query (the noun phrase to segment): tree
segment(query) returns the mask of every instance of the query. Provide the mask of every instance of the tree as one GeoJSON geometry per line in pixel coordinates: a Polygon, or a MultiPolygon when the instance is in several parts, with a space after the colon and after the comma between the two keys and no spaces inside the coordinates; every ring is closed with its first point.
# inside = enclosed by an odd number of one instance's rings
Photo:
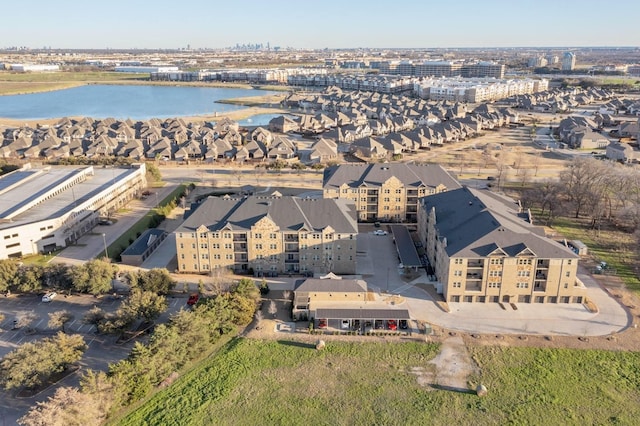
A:
{"type": "Polygon", "coordinates": [[[38,319],[38,316],[33,312],[26,311],[22,311],[17,313],[14,325],[17,328],[29,327],[34,321],[38,319]]]}
{"type": "Polygon", "coordinates": [[[5,259],[0,261],[0,292],[7,292],[14,284],[18,270],[18,263],[13,259],[5,259]]]}
{"type": "Polygon", "coordinates": [[[166,269],[157,268],[147,271],[138,273],[137,287],[145,291],[151,291],[160,294],[165,295],[175,288],[176,283],[166,269]]]}
{"type": "Polygon", "coordinates": [[[29,412],[18,420],[19,424],[25,426],[79,426],[92,425],[99,426],[106,418],[106,412],[100,409],[100,405],[89,395],[78,390],[80,389],[69,387],[62,387],[57,389],[54,395],[42,402],[37,402],[35,407],[31,408],[29,412]]]}
{"type": "Polygon", "coordinates": [[[260,293],[253,280],[247,278],[243,278],[233,287],[231,293],[238,294],[248,298],[256,303],[260,297],[260,293]]]}
{"type": "Polygon", "coordinates": [[[72,287],[72,283],[69,276],[69,268],[66,264],[52,263],[45,266],[43,272],[43,280],[44,284],[48,287],[54,287],[63,290],[70,290],[72,287]]]}
{"type": "Polygon", "coordinates": [[[165,297],[150,291],[145,291],[138,289],[134,289],[129,297],[122,305],[118,311],[120,316],[135,318],[143,318],[144,320],[149,322],[155,319],[163,312],[167,309],[167,303],[165,297]]]}
{"type": "Polygon", "coordinates": [[[52,374],[63,371],[71,364],[79,360],[87,347],[81,335],[67,335],[60,332],[56,336],[35,342],[29,342],[24,344],[8,354],[0,361],[0,382],[6,390],[14,389],[24,386],[28,388],[35,388],[45,382],[52,374]]]}
{"type": "Polygon", "coordinates": [[[104,310],[94,305],[90,310],[86,312],[83,318],[83,323],[88,324],[95,325],[97,329],[99,329],[99,325],[104,322],[106,318],[106,314],[104,310]]]}
{"type": "Polygon", "coordinates": [[[118,270],[117,266],[100,259],[95,259],[80,265],[69,268],[69,276],[73,286],[77,291],[89,293],[95,295],[103,294],[109,292],[112,288],[112,282],[118,270]]]}
{"type": "Polygon", "coordinates": [[[146,162],[146,172],[148,179],[154,182],[158,182],[162,180],[162,177],[159,169],[155,164],[146,162]]]}
{"type": "Polygon", "coordinates": [[[261,328],[264,317],[262,311],[258,310],[255,315],[255,327],[256,329],[260,329],[261,328]]]}
{"type": "Polygon", "coordinates": [[[270,314],[274,317],[275,317],[278,311],[275,301],[271,300],[269,305],[268,312],[270,314]]]}
{"type": "Polygon", "coordinates": [[[74,317],[70,312],[65,310],[57,311],[49,313],[48,328],[60,328],[63,333],[65,333],[65,324],[72,320],[74,317]]]}
{"type": "Polygon", "coordinates": [[[575,157],[568,165],[566,169],[560,174],[560,179],[567,197],[572,204],[575,214],[577,219],[587,206],[596,207],[591,204],[598,200],[605,175],[605,171],[602,162],[591,158],[575,157]]]}
{"type": "Polygon", "coordinates": [[[37,292],[41,290],[42,286],[42,282],[43,270],[42,266],[36,265],[26,265],[19,268],[15,283],[19,291],[24,292],[37,292]]]}

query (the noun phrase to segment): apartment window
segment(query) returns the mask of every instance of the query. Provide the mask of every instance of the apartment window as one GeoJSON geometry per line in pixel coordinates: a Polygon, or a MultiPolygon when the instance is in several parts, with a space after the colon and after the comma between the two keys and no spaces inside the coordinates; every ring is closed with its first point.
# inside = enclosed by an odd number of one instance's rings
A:
{"type": "Polygon", "coordinates": [[[186,265],[184,264],[182,264],[182,270],[185,270],[186,269],[186,265]]]}
{"type": "Polygon", "coordinates": [[[502,265],[503,261],[503,259],[499,258],[493,258],[490,260],[490,264],[495,265],[502,265]]]}
{"type": "Polygon", "coordinates": [[[402,189],[396,189],[395,192],[396,194],[400,194],[402,193],[402,189]]]}
{"type": "Polygon", "coordinates": [[[386,211],[390,210],[389,206],[384,206],[383,210],[388,210],[386,211]]]}
{"type": "Polygon", "coordinates": [[[232,248],[232,244],[230,243],[225,243],[224,248],[226,249],[230,249],[232,248]]]}
{"type": "Polygon", "coordinates": [[[209,259],[209,255],[207,254],[202,254],[202,259],[207,260],[209,259]]]}
{"type": "Polygon", "coordinates": [[[193,269],[196,270],[198,270],[198,265],[196,264],[195,263],[193,269]]]}
{"type": "Polygon", "coordinates": [[[192,258],[195,259],[197,259],[197,255],[194,253],[193,255],[192,253],[192,258]]]}
{"type": "Polygon", "coordinates": [[[220,254],[214,254],[214,259],[219,260],[221,258],[220,254]]]}
{"type": "Polygon", "coordinates": [[[518,271],[518,276],[521,277],[529,277],[530,275],[530,271],[526,270],[528,271],[518,271]]]}
{"type": "Polygon", "coordinates": [[[254,236],[256,239],[260,239],[262,238],[262,234],[260,233],[255,233],[254,236]]]}
{"type": "Polygon", "coordinates": [[[231,233],[225,233],[224,232],[223,237],[229,239],[227,238],[231,238],[231,233]]]}
{"type": "Polygon", "coordinates": [[[220,248],[220,244],[218,243],[214,243],[213,245],[212,243],[212,248],[214,249],[218,249],[220,248]]]}
{"type": "Polygon", "coordinates": [[[207,249],[208,247],[209,246],[205,243],[204,243],[200,245],[200,248],[203,249],[207,249]]]}
{"type": "Polygon", "coordinates": [[[183,249],[184,249],[184,244],[182,243],[180,243],[180,248],[183,249]]]}
{"type": "Polygon", "coordinates": [[[203,269],[208,270],[209,270],[209,265],[207,264],[203,264],[203,269]]]}
{"type": "Polygon", "coordinates": [[[256,258],[257,260],[261,260],[263,259],[263,255],[262,254],[258,254],[257,256],[256,254],[256,258]]]}
{"type": "Polygon", "coordinates": [[[500,288],[501,285],[500,282],[489,282],[488,285],[489,288],[500,288]]]}
{"type": "Polygon", "coordinates": [[[532,259],[524,259],[520,258],[522,259],[518,259],[518,264],[521,265],[531,265],[532,263],[532,259]]]}
{"type": "Polygon", "coordinates": [[[527,289],[529,287],[529,283],[527,282],[519,282],[516,284],[516,288],[523,289],[527,289]]]}
{"type": "Polygon", "coordinates": [[[277,244],[270,244],[270,249],[274,250],[277,249],[277,244]]]}
{"type": "Polygon", "coordinates": [[[455,259],[454,260],[454,264],[459,265],[463,264],[463,259],[457,258],[455,259]]]}
{"type": "Polygon", "coordinates": [[[200,236],[200,238],[207,238],[207,234],[205,233],[201,233],[200,236]]]}
{"type": "Polygon", "coordinates": [[[493,271],[489,271],[489,276],[492,277],[501,277],[502,275],[502,271],[496,270],[491,270],[493,271]]]}
{"type": "Polygon", "coordinates": [[[219,235],[221,234],[218,233],[214,233],[211,235],[213,236],[211,237],[216,239],[220,237],[219,235]]]}
{"type": "Polygon", "coordinates": [[[565,273],[566,277],[570,277],[571,273],[572,272],[568,271],[565,273]]]}
{"type": "Polygon", "coordinates": [[[453,282],[453,288],[461,288],[461,282],[453,282]]]}
{"type": "Polygon", "coordinates": [[[185,259],[185,255],[183,254],[181,254],[181,259],[185,259]]]}
{"type": "Polygon", "coordinates": [[[226,257],[227,260],[231,260],[233,259],[233,255],[229,254],[227,254],[226,257]]]}
{"type": "Polygon", "coordinates": [[[270,239],[275,239],[277,238],[277,234],[273,233],[270,233],[269,236],[270,239]]]}
{"type": "Polygon", "coordinates": [[[454,272],[454,276],[462,276],[462,271],[460,270],[455,270],[454,272]]]}
{"type": "Polygon", "coordinates": [[[9,239],[12,237],[10,235],[6,235],[5,234],[4,239],[9,239]]]}
{"type": "Polygon", "coordinates": [[[401,198],[400,197],[396,197],[395,200],[397,202],[401,202],[401,198]]]}
{"type": "Polygon", "coordinates": [[[195,243],[191,243],[193,244],[191,245],[194,250],[196,248],[196,244],[195,243]]]}
{"type": "Polygon", "coordinates": [[[255,247],[257,250],[261,250],[262,248],[262,244],[256,244],[255,247]]]}
{"type": "Polygon", "coordinates": [[[571,265],[572,264],[572,260],[570,258],[567,262],[568,265],[571,265]]]}
{"type": "Polygon", "coordinates": [[[385,202],[389,202],[390,200],[390,198],[388,197],[386,197],[382,200],[385,202]]]}
{"type": "Polygon", "coordinates": [[[319,234],[313,234],[313,239],[316,240],[320,239],[321,237],[321,235],[319,234]]]}
{"type": "Polygon", "coordinates": [[[385,189],[384,192],[386,194],[390,194],[390,189],[385,189]]]}
{"type": "Polygon", "coordinates": [[[307,249],[307,245],[305,244],[303,244],[300,246],[301,250],[305,250],[307,249]]]}
{"type": "Polygon", "coordinates": [[[272,255],[274,254],[270,255],[270,261],[277,261],[277,255],[272,255]]]}
{"type": "Polygon", "coordinates": [[[341,260],[341,256],[339,255],[337,255],[337,259],[335,260],[340,261],[341,260]]]}
{"type": "Polygon", "coordinates": [[[568,283],[564,283],[563,286],[564,289],[567,289],[568,287],[568,283]]]}
{"type": "Polygon", "coordinates": [[[178,236],[179,238],[183,238],[183,233],[179,233],[178,236]]]}

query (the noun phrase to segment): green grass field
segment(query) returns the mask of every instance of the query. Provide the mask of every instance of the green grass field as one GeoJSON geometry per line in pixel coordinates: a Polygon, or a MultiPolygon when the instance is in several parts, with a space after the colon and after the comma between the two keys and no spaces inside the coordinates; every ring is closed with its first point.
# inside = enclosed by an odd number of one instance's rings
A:
{"type": "Polygon", "coordinates": [[[148,79],[148,74],[140,74],[109,72],[62,72],[40,73],[14,73],[6,71],[0,73],[0,95],[10,95],[60,90],[91,83],[123,83],[148,79]]]}
{"type": "Polygon", "coordinates": [[[482,382],[489,390],[488,396],[481,398],[472,393],[436,389],[418,384],[417,376],[409,371],[413,368],[432,368],[427,362],[437,354],[438,345],[413,342],[393,343],[329,342],[323,351],[317,351],[305,344],[288,341],[264,341],[238,338],[227,345],[216,355],[182,377],[171,387],[158,393],[123,418],[113,419],[111,424],[124,425],[236,425],[259,424],[296,425],[302,424],[327,425],[403,425],[584,424],[633,424],[640,416],[640,354],[619,352],[489,347],[473,347],[470,351],[482,370],[480,377],[470,377],[470,386],[482,382]]]}

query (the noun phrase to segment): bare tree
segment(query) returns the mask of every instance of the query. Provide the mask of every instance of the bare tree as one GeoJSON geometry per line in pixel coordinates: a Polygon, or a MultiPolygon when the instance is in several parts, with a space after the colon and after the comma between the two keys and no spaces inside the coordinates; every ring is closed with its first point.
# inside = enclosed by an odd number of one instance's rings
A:
{"type": "Polygon", "coordinates": [[[255,322],[256,320],[255,327],[256,329],[260,329],[262,325],[262,322],[264,318],[264,316],[261,310],[257,310],[255,316],[255,322]]]}
{"type": "Polygon", "coordinates": [[[14,327],[19,328],[28,327],[38,318],[36,314],[32,312],[23,311],[17,313],[14,322],[14,327]]]}
{"type": "Polygon", "coordinates": [[[291,293],[292,292],[288,291],[289,290],[283,292],[283,297],[287,303],[290,301],[291,293]]]}
{"type": "Polygon", "coordinates": [[[585,208],[597,200],[601,194],[605,170],[600,161],[590,158],[576,157],[560,175],[560,181],[564,188],[567,197],[573,206],[575,218],[578,218],[585,208]]]}
{"type": "Polygon", "coordinates": [[[276,305],[275,301],[272,300],[269,305],[268,312],[270,314],[274,317],[276,316],[278,310],[276,305]]]}

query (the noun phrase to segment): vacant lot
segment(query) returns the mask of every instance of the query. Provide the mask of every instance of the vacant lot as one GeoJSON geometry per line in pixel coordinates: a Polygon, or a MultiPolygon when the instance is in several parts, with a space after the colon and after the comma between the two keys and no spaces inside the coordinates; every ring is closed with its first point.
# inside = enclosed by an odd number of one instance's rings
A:
{"type": "Polygon", "coordinates": [[[220,353],[177,381],[174,386],[158,394],[127,417],[113,422],[128,425],[151,424],[193,425],[228,424],[373,424],[396,425],[449,424],[602,424],[606,423],[633,424],[640,415],[640,386],[639,353],[526,348],[470,347],[470,352],[479,367],[479,375],[468,378],[471,389],[481,382],[489,389],[488,397],[480,398],[472,392],[436,389],[422,380],[424,376],[415,373],[435,368],[429,361],[438,353],[438,345],[421,343],[353,343],[329,341],[324,351],[317,351],[308,344],[294,341],[268,341],[238,338],[225,347],[220,353]]]}

